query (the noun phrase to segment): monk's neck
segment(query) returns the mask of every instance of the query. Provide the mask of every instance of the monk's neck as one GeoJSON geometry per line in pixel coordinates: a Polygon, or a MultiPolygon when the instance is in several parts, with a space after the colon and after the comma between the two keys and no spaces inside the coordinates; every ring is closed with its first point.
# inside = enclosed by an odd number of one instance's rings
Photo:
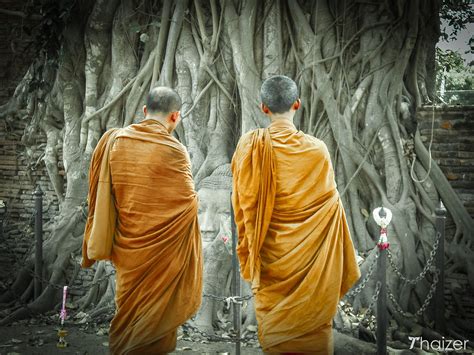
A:
{"type": "Polygon", "coordinates": [[[285,116],[274,116],[271,118],[271,122],[276,122],[276,121],[280,122],[281,121],[285,121],[293,123],[293,117],[289,118],[285,116]]]}
{"type": "Polygon", "coordinates": [[[161,126],[169,133],[172,131],[170,127],[160,118],[155,117],[151,117],[147,116],[141,122],[157,124],[161,126]]]}
{"type": "Polygon", "coordinates": [[[293,122],[293,120],[289,119],[282,118],[280,119],[272,119],[271,123],[268,128],[269,128],[271,132],[279,131],[284,130],[289,130],[294,132],[297,131],[297,130],[293,122]]]}
{"type": "Polygon", "coordinates": [[[271,125],[275,125],[280,126],[280,125],[287,126],[294,126],[293,119],[293,117],[281,116],[276,116],[276,115],[271,118],[271,125]]]}
{"type": "Polygon", "coordinates": [[[286,112],[280,113],[275,113],[271,114],[270,118],[272,122],[278,120],[286,120],[292,122],[295,114],[295,112],[291,110],[286,112]]]}

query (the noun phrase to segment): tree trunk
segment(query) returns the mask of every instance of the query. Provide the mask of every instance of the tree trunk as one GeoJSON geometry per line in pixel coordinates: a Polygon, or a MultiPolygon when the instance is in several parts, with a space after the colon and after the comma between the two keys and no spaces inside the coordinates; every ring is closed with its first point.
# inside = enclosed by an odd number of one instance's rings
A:
{"type": "MultiPolygon", "coordinates": [[[[303,107],[295,119],[298,128],[325,141],[330,150],[338,184],[357,251],[365,256],[373,249],[379,232],[369,213],[381,204],[393,211],[393,220],[389,227],[390,246],[397,265],[408,278],[415,278],[426,264],[434,238],[433,213],[440,195],[458,227],[456,244],[471,247],[474,223],[434,162],[427,153],[413,124],[415,111],[432,96],[434,46],[439,32],[439,2],[399,0],[395,2],[325,1],[184,1],[159,3],[152,1],[96,1],[85,4],[76,1],[63,31],[61,53],[53,60],[40,53],[33,66],[43,63],[42,80],[52,83],[47,92],[25,90],[35,81],[29,70],[8,105],[1,107],[0,119],[11,119],[26,112],[29,124],[23,141],[39,126],[47,136],[44,163],[60,204],[60,211],[54,231],[44,243],[46,276],[50,283],[41,296],[3,320],[2,324],[27,316],[29,311],[42,312],[54,307],[60,294],[58,286],[65,283],[64,270],[70,267],[70,254],[79,254],[84,226],[83,208],[87,193],[87,172],[93,149],[106,129],[127,125],[140,119],[139,112],[149,88],[157,84],[175,87],[183,99],[182,122],[175,134],[189,149],[196,186],[219,167],[229,163],[236,143],[241,134],[269,123],[259,111],[259,92],[262,80],[275,73],[294,77],[299,86],[303,107]],[[429,178],[423,183],[414,180],[410,173],[411,159],[415,159],[413,174],[420,179],[429,171],[429,178]],[[65,180],[58,173],[58,162],[62,159],[66,173],[65,180]],[[43,105],[34,106],[39,94],[43,99],[43,105]],[[58,155],[58,144],[63,145],[63,156],[58,155]]],[[[424,300],[430,283],[424,281],[414,288],[402,283],[390,271],[389,284],[405,310],[413,312],[424,300]]],[[[15,294],[7,293],[0,297],[0,303],[8,302],[27,291],[32,281],[33,255],[12,285],[15,294]]],[[[94,304],[102,307],[113,298],[113,282],[92,288],[82,301],[83,308],[94,304]]],[[[354,302],[366,307],[373,292],[373,282],[354,302]]],[[[223,261],[209,256],[209,273],[214,274],[223,261]]],[[[112,266],[101,263],[97,269],[96,280],[112,266]]],[[[467,260],[463,268],[472,280],[473,269],[467,260]]]]}

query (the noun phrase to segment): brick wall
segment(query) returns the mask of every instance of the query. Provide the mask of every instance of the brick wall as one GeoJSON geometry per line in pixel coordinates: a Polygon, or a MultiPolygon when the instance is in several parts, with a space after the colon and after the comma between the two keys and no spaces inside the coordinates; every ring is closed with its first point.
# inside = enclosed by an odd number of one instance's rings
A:
{"type": "MultiPolygon", "coordinates": [[[[435,108],[432,150],[432,156],[446,176],[454,189],[470,213],[474,218],[474,106],[445,106],[435,108]]],[[[431,130],[433,114],[432,106],[424,108],[418,112],[418,120],[420,132],[426,147],[428,147],[431,136],[431,130]]]]}
{"type": "MultiPolygon", "coordinates": [[[[34,223],[33,219],[34,207],[34,199],[33,192],[38,183],[44,192],[43,205],[46,238],[50,231],[50,220],[58,212],[58,203],[41,159],[41,150],[31,151],[21,144],[21,139],[26,122],[17,121],[10,123],[0,121],[0,199],[6,204],[6,214],[4,218],[4,231],[3,240],[0,247],[5,251],[1,255],[0,263],[7,266],[0,271],[0,276],[9,276],[8,269],[15,267],[16,263],[33,244],[34,236],[34,223]],[[9,261],[7,264],[1,261],[9,261]]],[[[45,136],[38,135],[37,140],[38,145],[45,144],[45,136]]]]}
{"type": "MultiPolygon", "coordinates": [[[[445,106],[435,108],[432,150],[432,156],[439,166],[469,212],[474,218],[474,106],[445,106]]],[[[474,290],[469,286],[467,274],[457,272],[447,275],[445,289],[446,310],[449,318],[461,317],[473,323],[474,317],[474,290]]],[[[417,119],[424,144],[428,148],[431,137],[433,117],[433,107],[429,106],[419,111],[417,119]]],[[[455,232],[455,225],[448,212],[448,218],[446,222],[447,239],[451,237],[455,232]]]]}
{"type": "MultiPolygon", "coordinates": [[[[42,154],[46,140],[44,134],[38,133],[35,144],[36,150],[32,150],[26,147],[20,142],[26,123],[21,121],[16,121],[8,124],[4,121],[0,121],[0,199],[5,203],[7,210],[3,225],[3,235],[0,235],[0,282],[8,282],[16,272],[24,263],[24,259],[34,245],[34,210],[35,202],[33,193],[38,184],[43,192],[43,219],[44,239],[48,238],[52,229],[54,217],[58,215],[59,209],[58,200],[51,184],[42,158],[42,154]]],[[[79,297],[86,293],[87,288],[77,289],[82,285],[86,286],[92,279],[94,270],[82,270],[77,267],[69,273],[68,277],[75,277],[73,284],[76,290],[71,290],[71,295],[79,297]]]]}
{"type": "MultiPolygon", "coordinates": [[[[24,262],[24,258],[34,245],[34,198],[32,194],[38,183],[43,191],[44,238],[48,237],[51,231],[53,219],[58,213],[58,202],[49,179],[41,155],[47,138],[40,131],[36,139],[36,146],[41,148],[34,150],[28,149],[20,142],[26,122],[18,121],[8,123],[1,119],[0,124],[0,199],[7,205],[7,211],[4,217],[3,234],[0,229],[0,282],[8,282],[24,262]]],[[[38,21],[32,19],[0,13],[0,105],[5,104],[13,94],[18,83],[24,75],[35,56],[33,42],[38,21]],[[27,33],[31,30],[31,36],[27,33]]],[[[0,0],[0,9],[11,11],[25,11],[26,0],[0,0]]],[[[73,286],[87,285],[92,279],[93,270],[79,270],[75,278],[73,286]]],[[[76,290],[72,292],[77,296],[84,294],[86,290],[76,290]]],[[[78,270],[71,270],[71,276],[78,270]]]]}

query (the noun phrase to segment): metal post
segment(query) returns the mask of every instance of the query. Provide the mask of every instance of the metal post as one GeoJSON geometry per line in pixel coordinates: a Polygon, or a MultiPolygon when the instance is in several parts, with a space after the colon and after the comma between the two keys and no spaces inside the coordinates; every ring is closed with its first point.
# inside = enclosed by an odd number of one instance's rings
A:
{"type": "Polygon", "coordinates": [[[5,204],[3,200],[0,200],[0,239],[3,239],[4,233],[4,222],[6,215],[6,211],[7,209],[5,204]]]}
{"type": "Polygon", "coordinates": [[[42,215],[42,199],[43,193],[39,184],[33,194],[35,199],[35,237],[36,241],[35,254],[35,269],[34,292],[34,296],[36,300],[39,297],[42,291],[42,270],[43,258],[42,247],[43,240],[42,236],[43,232],[42,215]]]}
{"type": "Polygon", "coordinates": [[[436,259],[436,267],[439,272],[438,279],[438,283],[435,295],[435,330],[441,333],[446,333],[445,311],[444,288],[444,253],[445,231],[446,210],[441,200],[435,211],[436,217],[436,237],[439,238],[439,244],[436,259]]]}
{"type": "MultiPolygon", "coordinates": [[[[231,195],[231,201],[230,205],[231,217],[232,248],[232,261],[233,283],[233,295],[239,297],[241,296],[240,287],[240,273],[236,250],[237,246],[237,236],[235,223],[234,218],[234,213],[232,203],[232,193],[231,195]]],[[[236,333],[235,354],[240,355],[241,345],[240,339],[241,335],[241,308],[239,303],[233,302],[233,320],[234,328],[236,333]]]]}
{"type": "Polygon", "coordinates": [[[386,279],[386,266],[387,250],[381,248],[379,257],[377,263],[377,279],[380,283],[380,290],[379,295],[377,301],[377,326],[376,330],[377,348],[377,355],[383,355],[387,354],[386,345],[387,347],[387,341],[386,337],[387,331],[387,302],[386,279]]]}
{"type": "Polygon", "coordinates": [[[377,244],[379,251],[379,256],[377,262],[377,280],[380,284],[380,289],[377,301],[377,327],[376,331],[377,349],[377,355],[387,355],[387,327],[388,323],[387,302],[386,270],[387,254],[387,250],[389,246],[387,235],[387,227],[391,221],[392,215],[391,211],[388,209],[384,209],[384,207],[374,209],[373,214],[374,218],[377,224],[381,227],[379,240],[377,244]]]}

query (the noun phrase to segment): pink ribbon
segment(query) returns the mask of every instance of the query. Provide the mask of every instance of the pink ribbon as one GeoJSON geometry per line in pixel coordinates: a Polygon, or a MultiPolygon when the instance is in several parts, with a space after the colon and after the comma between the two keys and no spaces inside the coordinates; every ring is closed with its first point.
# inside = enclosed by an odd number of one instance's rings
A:
{"type": "Polygon", "coordinates": [[[67,313],[66,309],[66,305],[67,291],[68,286],[64,286],[63,289],[63,297],[62,306],[60,314],[61,324],[63,324],[66,318],[67,313]]]}

